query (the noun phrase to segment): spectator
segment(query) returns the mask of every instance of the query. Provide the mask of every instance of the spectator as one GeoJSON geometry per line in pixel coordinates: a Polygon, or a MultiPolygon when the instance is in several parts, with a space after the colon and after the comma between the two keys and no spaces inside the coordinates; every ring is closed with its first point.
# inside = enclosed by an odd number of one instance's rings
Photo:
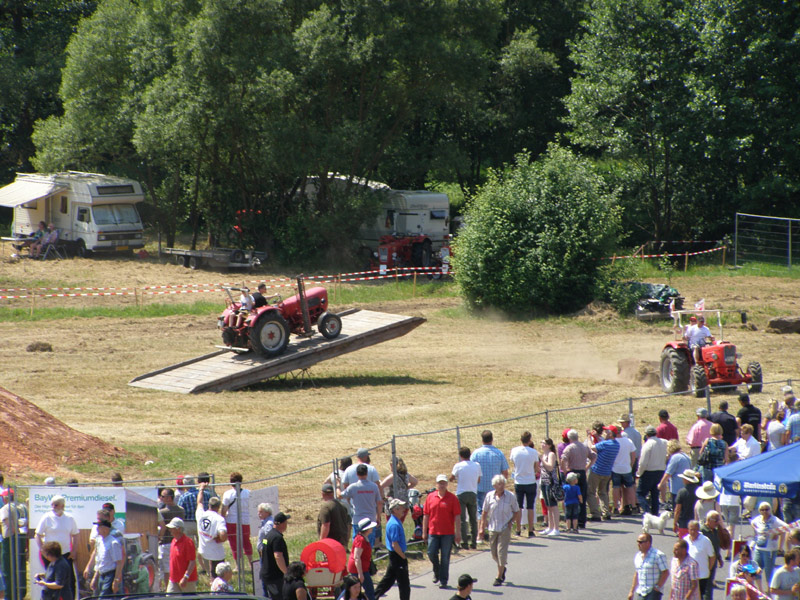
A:
{"type": "Polygon", "coordinates": [[[767,502],[762,502],[759,506],[759,516],[751,520],[755,535],[755,545],[754,558],[757,564],[763,569],[766,581],[771,582],[778,548],[778,539],[781,534],[781,528],[787,527],[786,523],[773,515],[771,505],[767,502]]]}
{"type": "Polygon", "coordinates": [[[317,532],[320,539],[331,538],[341,543],[344,548],[347,549],[350,537],[351,525],[351,519],[348,511],[344,504],[336,499],[333,484],[327,483],[322,486],[322,497],[323,503],[318,514],[317,525],[317,532]]]}
{"type": "Polygon", "coordinates": [[[784,446],[784,435],[786,431],[786,427],[783,423],[785,416],[785,411],[782,409],[770,418],[766,426],[766,432],[767,442],[766,451],[775,450],[784,446]]]}
{"type": "Polygon", "coordinates": [[[710,421],[720,425],[723,430],[723,440],[730,446],[737,440],[739,426],[735,417],[728,412],[729,405],[727,401],[723,399],[718,406],[720,411],[713,413],[710,417],[710,421]]]}
{"type": "Polygon", "coordinates": [[[93,563],[94,573],[90,586],[100,598],[119,592],[122,581],[122,572],[124,564],[123,557],[123,547],[116,537],[111,535],[112,525],[110,521],[104,520],[95,523],[98,529],[98,537],[95,541],[94,548],[92,555],[94,559],[93,563]]]}
{"type": "Polygon", "coordinates": [[[698,573],[700,596],[705,600],[710,600],[710,595],[713,591],[713,582],[710,578],[711,570],[716,564],[716,557],[713,546],[710,540],[700,532],[700,523],[694,519],[688,522],[688,533],[683,539],[689,544],[689,554],[698,563],[698,573]]]}
{"type": "Polygon", "coordinates": [[[681,446],[679,440],[670,440],[667,445],[668,460],[664,474],[659,484],[659,489],[663,492],[669,492],[669,498],[668,504],[673,507],[677,494],[683,487],[683,481],[678,475],[686,470],[691,469],[691,461],[690,457],[681,451],[681,446]]]}
{"type": "Polygon", "coordinates": [[[111,523],[110,535],[118,541],[122,549],[123,559],[124,557],[124,534],[115,528],[112,519],[112,513],[106,509],[101,509],[96,512],[97,520],[90,533],[89,541],[90,555],[83,574],[84,578],[88,583],[93,572],[95,562],[97,547],[96,542],[100,537],[100,526],[96,523],[107,522],[111,523]]]}
{"type": "Polygon", "coordinates": [[[300,561],[294,561],[288,565],[287,571],[284,577],[282,589],[282,596],[283,600],[306,600],[310,597],[304,581],[304,577],[306,573],[306,564],[300,561]]]}
{"type": "Polygon", "coordinates": [[[776,570],[770,582],[770,592],[773,596],[773,600],[779,600],[784,597],[793,598],[797,598],[798,587],[800,587],[800,571],[798,567],[800,564],[800,551],[796,550],[791,550],[784,556],[785,564],[776,570]]]}
{"type": "Polygon", "coordinates": [[[785,421],[785,430],[783,440],[784,445],[800,441],[800,412],[793,412],[785,421]]]}
{"type": "MultiPolygon", "coordinates": [[[[604,426],[602,430],[603,439],[595,444],[590,437],[588,441],[589,448],[595,451],[597,457],[590,470],[588,481],[588,504],[591,515],[590,521],[611,520],[612,510],[608,495],[608,488],[611,477],[613,465],[620,450],[620,444],[614,437],[612,426],[604,426]]],[[[587,434],[592,433],[587,430],[587,434]]]]}
{"type": "Polygon", "coordinates": [[[638,461],[640,456],[643,443],[642,436],[631,423],[631,416],[627,413],[623,413],[617,421],[622,429],[622,434],[630,439],[634,443],[636,450],[636,459],[632,471],[635,474],[638,468],[638,461]]]}
{"type": "Polygon", "coordinates": [[[561,439],[563,440],[557,445],[556,449],[558,458],[560,462],[564,450],[569,444],[568,434],[570,427],[563,429],[561,439]]]}
{"type": "Polygon", "coordinates": [[[342,486],[343,492],[350,485],[356,482],[359,478],[357,475],[357,469],[360,464],[366,465],[368,471],[367,480],[379,485],[381,479],[376,468],[370,464],[370,454],[368,449],[364,448],[359,448],[356,454],[357,462],[349,466],[345,471],[342,481],[342,486]]]}
{"type": "Polygon", "coordinates": [[[680,539],[684,537],[688,534],[688,527],[689,521],[693,519],[694,509],[694,505],[696,501],[696,490],[700,483],[699,474],[691,470],[686,470],[677,477],[682,479],[684,483],[684,487],[677,493],[675,504],[673,511],[673,529],[680,539]]]}
{"type": "Polygon", "coordinates": [[[267,535],[274,525],[273,510],[272,506],[268,503],[260,503],[257,508],[257,514],[260,520],[260,526],[258,534],[257,545],[259,552],[262,544],[267,535]]]}
{"type": "Polygon", "coordinates": [[[760,429],[761,419],[761,411],[751,404],[748,393],[740,393],[739,400],[741,407],[737,414],[737,422],[740,428],[745,424],[750,424],[753,428],[753,435],[759,442],[761,439],[760,429]]]}
{"type": "Polygon", "coordinates": [[[713,424],[710,430],[710,437],[703,443],[698,461],[703,481],[713,481],[713,470],[728,462],[727,446],[722,439],[722,427],[718,424],[713,424]]]}
{"type": "Polygon", "coordinates": [[[704,483],[696,489],[695,493],[697,497],[695,504],[693,513],[695,519],[701,523],[705,523],[707,515],[712,511],[719,511],[719,507],[717,500],[719,493],[715,488],[713,482],[704,482],[704,483]]]}
{"type": "Polygon", "coordinates": [[[351,457],[347,456],[339,459],[339,465],[337,469],[329,475],[323,483],[329,483],[334,486],[337,497],[340,497],[343,490],[343,479],[347,468],[351,466],[353,462],[351,457]]]}
{"type": "Polygon", "coordinates": [[[661,597],[662,590],[669,573],[664,553],[657,549],[652,547],[652,537],[649,533],[643,532],[637,536],[638,551],[634,558],[635,569],[632,584],[627,600],[656,600],[661,597]]]}
{"type": "Polygon", "coordinates": [[[63,556],[61,544],[56,541],[48,541],[39,547],[46,566],[46,573],[37,573],[33,582],[43,587],[42,600],[71,600],[75,597],[72,584],[74,578],[72,564],[63,556]]]}
{"type": "Polygon", "coordinates": [[[792,529],[787,538],[786,543],[787,550],[794,549],[800,549],[800,529],[797,528],[792,529]]]}
{"type": "MultiPolygon", "coordinates": [[[[380,524],[381,502],[381,495],[378,486],[368,479],[368,466],[363,463],[359,463],[356,470],[358,480],[347,487],[343,493],[344,497],[350,500],[354,510],[353,523],[356,524],[366,517],[380,524]]],[[[370,545],[374,547],[376,536],[374,528],[370,533],[370,545]]],[[[353,537],[358,533],[354,526],[353,537]]]]}
{"type": "Polygon", "coordinates": [[[582,499],[578,520],[578,528],[585,528],[587,517],[587,499],[588,483],[586,474],[586,470],[589,466],[595,455],[586,445],[579,443],[579,436],[576,430],[570,429],[567,434],[570,444],[565,448],[561,458],[561,470],[564,472],[573,472],[577,474],[578,478],[578,485],[582,499]]]}
{"type": "Polygon", "coordinates": [[[666,440],[675,439],[679,439],[678,431],[676,426],[670,422],[668,410],[662,409],[658,411],[659,424],[656,428],[657,433],[657,437],[666,440]]]}
{"type": "Polygon", "coordinates": [[[782,389],[784,396],[783,405],[782,409],[785,413],[783,422],[785,426],[787,421],[795,413],[799,412],[796,398],[791,387],[785,385],[782,389]]]}
{"type": "Polygon", "coordinates": [[[121,473],[117,472],[116,472],[112,474],[110,479],[114,487],[124,487],[123,483],[124,483],[123,477],[122,477],[121,473]]]}
{"type": "Polygon", "coordinates": [[[30,257],[38,258],[43,250],[49,245],[56,244],[58,241],[59,234],[53,223],[49,223],[47,227],[47,232],[37,241],[31,244],[29,248],[30,257]]]}
{"type": "MultiPolygon", "coordinates": [[[[520,510],[518,514],[521,517],[523,506],[527,511],[528,537],[535,537],[535,506],[537,491],[537,480],[540,476],[540,464],[538,452],[532,446],[532,434],[526,430],[520,437],[521,445],[512,449],[510,456],[511,460],[514,464],[514,475],[515,493],[520,510]]],[[[516,535],[521,536],[521,518],[516,523],[516,535]]]]}
{"type": "MultiPolygon", "coordinates": [[[[225,552],[224,543],[227,539],[227,531],[225,519],[220,513],[221,501],[217,496],[210,498],[208,510],[204,510],[201,503],[197,504],[196,515],[199,542],[198,553],[201,558],[209,562],[211,573],[215,573],[216,565],[225,560],[225,552]]],[[[200,483],[200,493],[204,493],[208,483],[200,483]]]]}
{"type": "Polygon", "coordinates": [[[540,482],[542,499],[547,509],[546,517],[547,521],[547,526],[543,534],[546,536],[555,536],[559,535],[559,511],[558,507],[559,503],[556,497],[554,490],[556,486],[560,487],[563,485],[560,478],[560,472],[557,461],[556,452],[552,439],[546,438],[541,442],[542,458],[541,463],[542,465],[540,482]]]}
{"type": "Polygon", "coordinates": [[[574,533],[578,533],[578,520],[580,512],[580,507],[582,500],[578,484],[578,475],[573,472],[569,472],[566,477],[566,482],[563,487],[564,491],[565,521],[569,532],[574,533]]]}
{"type": "MultiPolygon", "coordinates": [[[[184,534],[193,538],[197,538],[197,524],[196,520],[198,490],[195,486],[195,477],[186,474],[183,478],[184,489],[177,501],[178,505],[183,508],[185,513],[184,522],[184,534]]],[[[204,510],[208,508],[208,502],[211,497],[210,491],[204,490],[202,497],[204,510]]]]}
{"type": "Polygon", "coordinates": [[[211,584],[210,591],[213,593],[232,593],[236,592],[231,582],[233,575],[233,570],[230,564],[226,562],[217,563],[215,570],[216,577],[211,584]]]}
{"type": "Polygon", "coordinates": [[[345,576],[342,581],[343,588],[337,600],[370,600],[362,588],[362,585],[357,576],[351,574],[345,576]]]}
{"type": "Polygon", "coordinates": [[[347,567],[348,572],[356,577],[363,587],[365,593],[368,600],[375,600],[374,591],[374,585],[370,571],[370,567],[372,558],[372,548],[367,537],[370,531],[375,528],[377,522],[364,518],[356,524],[358,532],[353,540],[353,544],[347,567]]]}
{"type": "Polygon", "coordinates": [[[478,515],[481,515],[483,508],[484,500],[488,492],[492,490],[492,483],[494,476],[500,474],[507,479],[509,472],[509,465],[505,457],[501,451],[493,445],[493,433],[489,430],[484,430],[481,434],[483,445],[472,454],[471,460],[477,462],[481,468],[481,477],[478,486],[477,499],[478,515]]]}
{"type": "MultiPolygon", "coordinates": [[[[741,497],[734,494],[727,494],[723,486],[721,490],[719,498],[719,512],[722,514],[724,522],[727,523],[731,535],[731,539],[736,539],[735,534],[736,524],[741,520],[741,497]]],[[[735,450],[729,448],[729,462],[737,462],[737,457],[735,450]]],[[[726,560],[730,560],[731,556],[731,549],[727,550],[726,560]]]]}
{"type": "MultiPolygon", "coordinates": [[[[107,511],[107,518],[112,524],[112,535],[121,540],[125,532],[125,523],[120,519],[116,518],[115,507],[113,503],[107,502],[102,505],[102,510],[107,511]]],[[[98,535],[96,526],[90,534],[90,542],[98,535]]]]}
{"type": "Polygon", "coordinates": [[[446,474],[441,474],[436,477],[436,491],[427,496],[424,504],[423,531],[423,538],[427,543],[427,553],[433,568],[433,583],[439,583],[440,589],[446,589],[449,579],[449,570],[450,556],[453,545],[461,542],[460,527],[460,518],[461,508],[457,497],[448,490],[448,482],[446,474]]]}
{"type": "MultiPolygon", "coordinates": [[[[648,426],[645,430],[645,441],[643,445],[637,475],[639,479],[637,493],[639,504],[642,510],[655,516],[659,515],[659,484],[663,477],[666,467],[667,443],[664,438],[658,436],[656,427],[648,426]]],[[[677,436],[671,439],[678,440],[677,436]]]]}
{"type": "Polygon", "coordinates": [[[71,478],[67,479],[65,483],[66,483],[67,487],[79,487],[79,481],[75,478],[71,478]]]}
{"type": "Polygon", "coordinates": [[[261,578],[264,595],[271,600],[283,600],[282,591],[284,576],[287,572],[289,563],[288,547],[283,535],[287,528],[289,516],[280,511],[274,518],[274,525],[259,548],[261,563],[261,578]]]}
{"type": "Polygon", "coordinates": [[[16,565],[15,570],[15,578],[18,583],[18,590],[11,586],[7,597],[11,600],[22,600],[27,592],[27,562],[26,557],[27,553],[28,517],[27,507],[25,503],[15,501],[13,489],[7,488],[0,495],[5,503],[0,510],[0,521],[2,525],[2,575],[7,582],[13,581],[12,576],[12,565],[16,565]],[[12,537],[17,547],[17,560],[12,560],[12,537]]]}
{"type": "MultiPolygon", "coordinates": [[[[159,570],[162,575],[162,585],[166,588],[169,580],[170,566],[170,547],[173,538],[167,530],[166,525],[162,524],[160,527],[160,532],[158,552],[159,570]]],[[[159,493],[159,497],[163,505],[159,510],[163,523],[167,523],[171,522],[173,518],[183,519],[185,514],[183,509],[174,502],[174,491],[170,488],[162,488],[159,493]]]]}
{"type": "Polygon", "coordinates": [[[173,537],[170,550],[170,572],[167,593],[196,593],[198,576],[196,565],[197,557],[195,545],[191,537],[185,534],[185,524],[182,519],[175,517],[165,526],[170,530],[173,537]]]}
{"type": "Polygon", "coordinates": [[[724,563],[722,558],[719,533],[721,528],[724,528],[720,514],[717,510],[712,510],[705,516],[705,521],[701,527],[701,533],[709,539],[712,545],[715,557],[710,568],[709,580],[709,584],[706,588],[706,592],[704,596],[704,600],[711,600],[713,592],[716,572],[717,567],[722,568],[724,563]]]}
{"type": "Polygon", "coordinates": [[[750,548],[747,544],[743,544],[738,557],[730,566],[729,574],[729,578],[734,579],[742,579],[762,592],[762,580],[763,570],[752,559],[752,552],[750,548]]]}
{"type": "MultiPolygon", "coordinates": [[[[503,475],[499,474],[494,476],[492,483],[495,492],[486,495],[482,512],[479,533],[489,530],[491,554],[498,567],[497,577],[492,584],[499,587],[505,581],[507,568],[507,557],[512,525],[515,521],[519,509],[514,495],[505,489],[506,479],[503,475]]],[[[555,466],[555,448],[551,439],[549,443],[555,466]]]]}
{"type": "Polygon", "coordinates": [[[696,467],[702,446],[705,441],[710,435],[710,429],[713,423],[708,420],[708,412],[706,408],[698,408],[696,411],[697,419],[690,429],[686,437],[686,441],[691,451],[691,455],[692,467],[696,467]]]}
{"type": "MultiPolygon", "coordinates": [[[[71,553],[77,540],[79,532],[77,523],[70,513],[65,512],[65,497],[56,494],[51,500],[51,510],[44,514],[36,529],[36,538],[40,552],[46,542],[57,542],[61,548],[59,556],[68,562],[70,576],[69,587],[72,598],[76,596],[76,582],[73,570],[73,561],[71,553]]],[[[42,554],[43,562],[48,567],[47,558],[42,554]]]]}
{"type": "Polygon", "coordinates": [[[389,564],[385,573],[375,590],[375,599],[379,599],[397,582],[400,600],[410,600],[410,584],[406,551],[407,546],[405,533],[402,524],[408,509],[406,503],[398,499],[392,499],[389,504],[390,516],[386,528],[386,545],[389,552],[389,564]]]}
{"type": "Polygon", "coordinates": [[[56,481],[54,477],[51,476],[44,479],[44,485],[50,486],[54,486],[56,485],[56,481]]]}
{"type": "Polygon", "coordinates": [[[471,600],[471,592],[473,588],[473,584],[478,581],[468,574],[464,574],[459,577],[457,593],[452,596],[449,600],[471,600]]]}
{"type": "Polygon", "coordinates": [[[453,466],[450,481],[457,481],[456,494],[459,500],[461,511],[461,528],[462,548],[476,549],[477,537],[477,491],[481,476],[481,468],[478,463],[470,459],[471,453],[469,447],[460,447],[459,452],[460,461],[453,466]],[[466,528],[469,521],[469,529],[466,528]]]}
{"type": "Polygon", "coordinates": [[[238,472],[232,472],[229,479],[232,487],[223,494],[220,513],[225,519],[228,540],[232,551],[233,559],[237,560],[238,555],[237,524],[237,519],[241,521],[242,541],[242,548],[249,565],[252,561],[253,551],[251,540],[250,511],[249,509],[250,490],[240,487],[244,477],[238,472]],[[238,507],[237,500],[236,487],[238,483],[239,489],[238,507]]]}
{"type": "Polygon", "coordinates": [[[748,589],[739,584],[735,584],[730,587],[730,592],[729,596],[730,600],[748,600],[748,589]]]}
{"type": "Polygon", "coordinates": [[[691,557],[689,553],[689,545],[685,539],[680,539],[674,544],[673,551],[673,557],[670,570],[671,580],[670,600],[700,600],[699,587],[699,566],[696,560],[691,557]]]}
{"type": "Polygon", "coordinates": [[[749,424],[744,424],[740,429],[740,437],[734,445],[734,447],[740,460],[745,460],[748,458],[759,455],[761,452],[761,444],[755,438],[753,435],[753,427],[749,424]]]}
{"type": "Polygon", "coordinates": [[[636,501],[635,497],[634,476],[632,469],[636,459],[636,449],[634,443],[628,438],[623,436],[621,431],[616,425],[609,425],[609,431],[619,446],[619,451],[612,466],[611,481],[612,485],[614,514],[631,515],[636,501]]]}
{"type": "Polygon", "coordinates": [[[396,498],[408,503],[408,489],[415,487],[418,483],[418,479],[412,475],[408,473],[406,465],[402,458],[397,458],[395,467],[379,484],[382,496],[387,499],[396,498]],[[398,476],[395,481],[394,472],[395,470],[398,476]],[[388,494],[384,489],[388,487],[389,489],[388,494]]]}

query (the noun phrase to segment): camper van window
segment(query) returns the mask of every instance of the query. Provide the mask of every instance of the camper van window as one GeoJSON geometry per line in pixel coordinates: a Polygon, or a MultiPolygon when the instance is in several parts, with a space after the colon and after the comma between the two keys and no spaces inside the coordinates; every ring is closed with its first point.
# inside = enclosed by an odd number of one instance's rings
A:
{"type": "Polygon", "coordinates": [[[134,189],[133,185],[109,185],[101,186],[97,185],[97,191],[98,195],[109,195],[130,194],[134,194],[134,189]]]}
{"type": "Polygon", "coordinates": [[[447,210],[443,209],[438,209],[436,210],[430,210],[430,220],[447,220],[447,210]]]}
{"type": "Polygon", "coordinates": [[[60,211],[63,215],[68,213],[68,201],[67,196],[61,196],[60,201],[60,211]]]}
{"type": "Polygon", "coordinates": [[[78,211],[77,221],[82,222],[89,223],[90,221],[89,216],[89,212],[88,208],[79,208],[78,211]]]}
{"type": "Polygon", "coordinates": [[[22,206],[26,209],[29,210],[36,210],[37,208],[38,203],[37,201],[33,201],[22,206]]]}
{"type": "Polygon", "coordinates": [[[92,207],[94,222],[98,225],[121,224],[140,224],[141,222],[135,207],[133,204],[114,204],[110,205],[101,205],[92,207]]]}

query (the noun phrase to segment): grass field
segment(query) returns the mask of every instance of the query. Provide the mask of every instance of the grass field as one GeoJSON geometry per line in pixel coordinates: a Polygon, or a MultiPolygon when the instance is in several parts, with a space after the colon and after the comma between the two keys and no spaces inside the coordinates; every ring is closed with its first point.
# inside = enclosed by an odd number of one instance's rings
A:
{"type": "MultiPolygon", "coordinates": [[[[142,312],[130,298],[49,298],[35,304],[33,321],[23,315],[31,307],[24,301],[0,304],[0,357],[3,386],[33,402],[76,429],[97,436],[129,451],[123,460],[79,465],[54,464],[49,472],[17,471],[11,478],[24,484],[54,473],[59,479],[74,475],[81,480],[107,480],[112,471],[121,470],[126,479],[161,478],[168,482],[180,473],[213,472],[222,482],[233,469],[243,472],[246,481],[260,480],[279,485],[282,507],[295,512],[295,530],[309,530],[321,485],[334,458],[411,433],[447,430],[433,435],[396,438],[396,449],[425,488],[454,462],[458,439],[455,428],[566,408],[576,409],[493,425],[498,446],[508,452],[525,428],[541,439],[547,425],[553,438],[566,425],[584,429],[597,419],[612,421],[628,408],[625,402],[589,409],[587,405],[659,394],[659,387],[638,387],[617,376],[619,359],[657,360],[664,344],[673,334],[669,323],[642,324],[604,309],[591,315],[510,321],[499,315],[472,315],[463,308],[453,284],[389,283],[339,286],[333,310],[352,306],[425,317],[428,322],[407,336],[318,365],[312,372],[313,381],[271,380],[241,391],[190,397],[129,387],[126,383],[135,376],[210,351],[219,341],[215,318],[223,303],[222,293],[188,294],[147,301],[142,312]],[[52,343],[53,352],[31,354],[24,350],[33,340],[52,343]],[[323,466],[288,477],[269,479],[312,464],[323,466]]],[[[746,310],[756,332],[731,322],[725,336],[737,343],[744,361],[760,360],[767,381],[796,378],[800,336],[780,336],[764,332],[771,315],[800,313],[796,279],[745,275],[738,271],[705,268],[672,275],[672,283],[687,299],[687,306],[704,297],[707,307],[746,310]]],[[[133,260],[105,259],[3,263],[2,287],[134,286],[224,282],[234,276],[133,260]]],[[[683,397],[635,402],[634,413],[639,426],[654,422],[658,408],[668,406],[682,432],[687,429],[701,400],[683,397]]],[[[383,474],[388,470],[391,445],[376,450],[372,460],[383,474]]],[[[480,426],[459,431],[461,444],[478,446],[480,426]]],[[[763,409],[779,391],[774,385],[753,399],[763,409]]]]}

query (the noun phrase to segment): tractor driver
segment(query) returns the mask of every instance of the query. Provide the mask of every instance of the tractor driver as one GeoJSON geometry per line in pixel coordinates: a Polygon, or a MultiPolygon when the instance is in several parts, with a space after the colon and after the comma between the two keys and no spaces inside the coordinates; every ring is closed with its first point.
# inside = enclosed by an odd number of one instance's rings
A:
{"type": "Polygon", "coordinates": [[[254,307],[262,307],[268,305],[270,299],[278,298],[280,296],[278,294],[266,295],[266,291],[267,287],[264,282],[258,285],[258,291],[253,294],[254,303],[254,307]]]}
{"type": "Polygon", "coordinates": [[[712,337],[710,330],[705,324],[705,320],[703,315],[698,316],[696,327],[691,325],[687,332],[687,340],[689,347],[695,351],[695,356],[696,362],[700,362],[700,348],[706,345],[706,340],[712,337]]]}
{"type": "Polygon", "coordinates": [[[241,295],[239,301],[240,305],[239,309],[230,313],[228,326],[238,329],[242,327],[246,318],[255,305],[255,301],[248,288],[243,287],[241,290],[241,295]]]}

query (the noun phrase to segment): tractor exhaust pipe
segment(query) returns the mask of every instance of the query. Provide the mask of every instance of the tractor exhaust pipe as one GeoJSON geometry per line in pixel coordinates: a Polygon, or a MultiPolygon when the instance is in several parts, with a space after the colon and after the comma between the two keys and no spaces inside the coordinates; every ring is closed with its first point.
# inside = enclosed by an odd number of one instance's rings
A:
{"type": "Polygon", "coordinates": [[[312,334],[312,332],[308,304],[304,286],[304,274],[300,274],[296,278],[298,290],[298,294],[300,301],[304,330],[304,334],[308,336],[312,334]]]}

